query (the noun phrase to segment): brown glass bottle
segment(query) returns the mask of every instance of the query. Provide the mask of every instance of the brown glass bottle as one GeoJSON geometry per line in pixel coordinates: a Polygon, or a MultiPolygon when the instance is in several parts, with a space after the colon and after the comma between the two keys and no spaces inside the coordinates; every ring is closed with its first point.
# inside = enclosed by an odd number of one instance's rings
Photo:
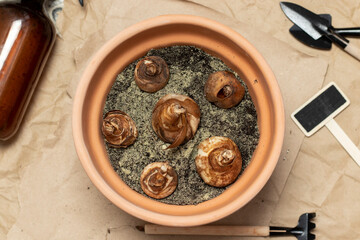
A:
{"type": "Polygon", "coordinates": [[[8,139],[15,134],[18,129],[44,66],[54,43],[56,36],[56,32],[54,26],[43,11],[43,4],[44,0],[23,0],[18,3],[0,3],[0,140],[4,140],[8,139]]]}

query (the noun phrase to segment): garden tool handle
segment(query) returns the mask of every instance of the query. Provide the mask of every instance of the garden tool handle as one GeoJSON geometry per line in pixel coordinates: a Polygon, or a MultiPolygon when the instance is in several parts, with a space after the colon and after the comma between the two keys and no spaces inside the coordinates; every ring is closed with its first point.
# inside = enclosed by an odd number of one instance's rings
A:
{"type": "Polygon", "coordinates": [[[353,44],[349,42],[345,48],[344,49],[344,50],[355,58],[360,61],[360,48],[359,48],[353,44]]]}
{"type": "Polygon", "coordinates": [[[360,37],[360,28],[336,28],[335,27],[334,32],[337,34],[348,37],[360,37]]]}
{"type": "Polygon", "coordinates": [[[351,43],[350,41],[334,32],[334,28],[333,30],[332,28],[326,36],[334,43],[340,47],[346,52],[352,56],[359,61],[360,61],[360,51],[359,47],[351,43]]]}
{"type": "Polygon", "coordinates": [[[171,227],[159,225],[151,224],[145,224],[144,228],[145,234],[158,235],[200,235],[223,236],[237,236],[260,237],[265,237],[269,236],[270,232],[269,226],[240,226],[218,225],[208,225],[192,227],[171,227]]]}

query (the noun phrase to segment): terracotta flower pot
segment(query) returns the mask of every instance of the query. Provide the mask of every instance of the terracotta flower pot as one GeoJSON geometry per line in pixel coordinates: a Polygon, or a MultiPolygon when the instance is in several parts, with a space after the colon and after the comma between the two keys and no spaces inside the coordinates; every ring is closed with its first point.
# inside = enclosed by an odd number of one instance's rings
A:
{"type": "Polygon", "coordinates": [[[283,102],[277,82],[270,68],[263,58],[251,44],[235,31],[214,21],[200,17],[183,15],[161,16],[138,23],[124,30],[104,45],[94,56],[85,71],[78,86],[74,101],[73,114],[73,133],[76,149],[80,160],[86,172],[96,187],[113,203],[130,214],[147,221],[163,225],[180,226],[191,226],[209,223],[229,215],[249,202],[263,187],[271,175],[278,161],[283,141],[285,124],[283,102]],[[254,153],[250,164],[236,182],[219,196],[199,204],[182,206],[165,204],[146,197],[134,191],[123,182],[113,169],[109,161],[101,132],[102,113],[107,94],[112,86],[118,73],[135,60],[145,55],[148,50],[172,45],[191,45],[196,46],[221,59],[241,77],[247,85],[258,115],[258,123],[260,131],[259,143],[254,153]]]}

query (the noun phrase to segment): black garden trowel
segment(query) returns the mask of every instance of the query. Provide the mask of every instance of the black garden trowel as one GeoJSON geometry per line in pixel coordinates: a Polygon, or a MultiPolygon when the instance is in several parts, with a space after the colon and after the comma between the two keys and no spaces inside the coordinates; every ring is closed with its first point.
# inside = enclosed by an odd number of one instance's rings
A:
{"type": "MultiPolygon", "coordinates": [[[[311,47],[323,50],[330,50],[332,45],[332,41],[328,38],[325,36],[320,37],[319,39],[315,40],[296,25],[293,25],[289,30],[292,35],[298,40],[303,43],[311,47]]],[[[334,28],[334,32],[344,37],[360,37],[360,28],[334,28]]],[[[319,16],[325,19],[329,22],[329,25],[331,25],[331,21],[332,19],[330,14],[319,14],[319,16]]]]}

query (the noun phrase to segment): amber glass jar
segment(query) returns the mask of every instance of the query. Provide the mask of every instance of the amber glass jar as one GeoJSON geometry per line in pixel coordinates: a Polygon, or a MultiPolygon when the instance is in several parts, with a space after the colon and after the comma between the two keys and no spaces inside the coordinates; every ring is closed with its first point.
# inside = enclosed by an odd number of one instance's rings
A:
{"type": "Polygon", "coordinates": [[[0,140],[5,140],[14,135],[19,127],[25,112],[44,66],[55,41],[56,33],[54,26],[45,13],[43,9],[44,0],[21,0],[16,3],[12,2],[0,3],[0,140]]]}

